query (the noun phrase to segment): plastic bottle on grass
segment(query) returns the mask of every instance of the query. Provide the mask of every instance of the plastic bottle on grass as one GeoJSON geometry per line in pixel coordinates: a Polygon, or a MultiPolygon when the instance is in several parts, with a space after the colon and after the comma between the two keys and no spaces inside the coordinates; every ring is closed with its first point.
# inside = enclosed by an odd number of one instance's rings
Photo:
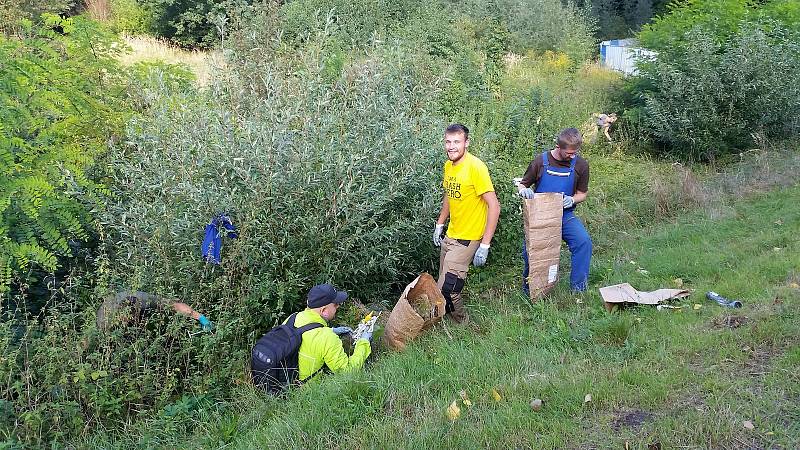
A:
{"type": "Polygon", "coordinates": [[[730,300],[713,291],[706,292],[706,297],[711,300],[717,302],[720,306],[732,308],[741,308],[743,304],[739,301],[735,300],[730,300]]]}

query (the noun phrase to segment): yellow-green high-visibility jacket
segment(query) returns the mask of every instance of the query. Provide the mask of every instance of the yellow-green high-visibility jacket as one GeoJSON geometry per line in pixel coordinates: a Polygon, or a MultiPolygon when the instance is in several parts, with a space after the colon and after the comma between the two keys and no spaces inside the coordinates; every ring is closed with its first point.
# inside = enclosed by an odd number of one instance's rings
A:
{"type": "Polygon", "coordinates": [[[295,328],[314,322],[324,325],[303,333],[298,356],[298,379],[303,380],[316,373],[325,365],[334,373],[338,373],[361,368],[371,352],[370,342],[364,339],[360,339],[356,342],[352,357],[345,353],[340,337],[335,334],[324,319],[317,312],[307,309],[298,313],[295,319],[295,328]]]}

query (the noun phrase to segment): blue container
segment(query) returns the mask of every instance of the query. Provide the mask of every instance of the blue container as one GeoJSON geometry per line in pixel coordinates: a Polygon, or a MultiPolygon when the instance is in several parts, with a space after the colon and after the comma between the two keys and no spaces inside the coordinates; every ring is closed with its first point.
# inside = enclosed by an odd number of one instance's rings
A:
{"type": "Polygon", "coordinates": [[[732,308],[741,308],[743,304],[739,301],[735,300],[730,300],[724,297],[713,291],[706,292],[706,297],[711,300],[717,302],[720,306],[732,308]]]}

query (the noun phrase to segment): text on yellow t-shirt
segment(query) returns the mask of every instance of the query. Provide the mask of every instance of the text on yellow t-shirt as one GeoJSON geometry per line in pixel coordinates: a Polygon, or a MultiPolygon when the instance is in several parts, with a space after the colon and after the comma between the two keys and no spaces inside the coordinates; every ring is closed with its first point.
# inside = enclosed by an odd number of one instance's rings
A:
{"type": "Polygon", "coordinates": [[[450,213],[450,223],[446,235],[453,239],[477,240],[482,238],[485,230],[488,213],[488,205],[481,197],[483,193],[494,191],[493,185],[487,167],[480,159],[469,153],[466,153],[460,163],[454,166],[451,161],[447,161],[444,166],[443,186],[448,198],[450,213]]]}

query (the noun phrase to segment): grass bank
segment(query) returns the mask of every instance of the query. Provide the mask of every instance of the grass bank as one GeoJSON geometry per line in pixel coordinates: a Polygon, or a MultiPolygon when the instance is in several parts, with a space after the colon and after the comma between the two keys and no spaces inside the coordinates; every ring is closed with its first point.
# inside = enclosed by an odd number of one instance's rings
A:
{"type": "Polygon", "coordinates": [[[800,185],[780,177],[779,188],[767,192],[727,186],[733,178],[764,180],[750,169],[723,176],[707,173],[708,182],[697,187],[720,195],[690,213],[673,214],[644,227],[618,229],[593,260],[591,291],[578,297],[560,287],[548,298],[533,305],[517,293],[517,261],[494,261],[491,268],[470,275],[467,303],[473,321],[467,327],[442,326],[415,342],[402,354],[380,355],[365,372],[327,379],[292,393],[285,401],[265,398],[243,385],[237,401],[217,404],[189,397],[122,434],[98,434],[81,446],[145,446],[265,448],[474,448],[478,447],[557,448],[642,448],[658,443],[664,448],[798,448],[800,442],[800,247],[796,238],[800,228],[800,185]],[[603,309],[596,287],[626,281],[643,290],[674,286],[676,279],[694,292],[680,312],[633,307],[610,314],[603,309]],[[710,289],[745,302],[741,310],[724,309],[702,297],[710,289]],[[455,401],[461,412],[456,420],[447,417],[446,409],[455,401]],[[529,404],[535,398],[543,399],[543,407],[535,412],[529,404]]]}

